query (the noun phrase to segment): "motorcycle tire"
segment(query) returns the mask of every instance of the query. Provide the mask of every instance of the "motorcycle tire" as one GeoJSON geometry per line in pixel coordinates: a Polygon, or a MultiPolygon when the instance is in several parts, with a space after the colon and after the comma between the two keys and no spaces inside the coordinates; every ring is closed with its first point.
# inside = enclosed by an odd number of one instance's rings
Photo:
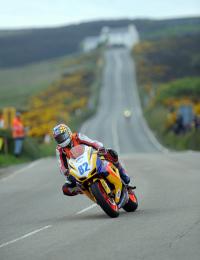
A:
{"type": "Polygon", "coordinates": [[[110,198],[106,193],[102,186],[101,182],[96,181],[96,182],[93,183],[90,188],[91,188],[91,191],[94,196],[96,200],[98,205],[102,208],[105,213],[112,218],[115,218],[119,216],[119,211],[118,207],[115,202],[114,199],[110,198]]]}
{"type": "Polygon", "coordinates": [[[137,197],[136,196],[134,192],[134,191],[131,190],[129,193],[129,199],[127,203],[123,206],[123,209],[128,212],[133,212],[137,209],[138,205],[137,197]]]}

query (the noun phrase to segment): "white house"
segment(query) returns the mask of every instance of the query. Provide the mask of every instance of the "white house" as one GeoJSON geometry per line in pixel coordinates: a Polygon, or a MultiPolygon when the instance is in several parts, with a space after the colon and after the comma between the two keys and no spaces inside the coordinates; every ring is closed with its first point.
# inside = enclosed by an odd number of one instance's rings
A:
{"type": "Polygon", "coordinates": [[[83,50],[86,52],[90,51],[98,47],[99,44],[105,43],[108,47],[117,46],[124,46],[130,49],[139,41],[139,36],[137,31],[134,25],[132,24],[126,27],[118,28],[103,27],[99,36],[93,37],[87,37],[83,42],[83,50]]]}
{"type": "Polygon", "coordinates": [[[98,36],[92,36],[85,38],[82,43],[82,47],[84,52],[88,52],[97,48],[100,42],[100,37],[98,36]]]}

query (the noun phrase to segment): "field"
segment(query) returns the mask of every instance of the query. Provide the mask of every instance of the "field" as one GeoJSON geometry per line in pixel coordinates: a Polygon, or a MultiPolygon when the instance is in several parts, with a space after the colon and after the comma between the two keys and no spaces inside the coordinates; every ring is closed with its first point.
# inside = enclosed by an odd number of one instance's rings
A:
{"type": "Polygon", "coordinates": [[[14,106],[21,109],[27,106],[27,99],[31,96],[44,89],[53,81],[57,79],[65,69],[63,65],[65,59],[63,58],[52,61],[39,63],[40,64],[33,64],[22,67],[19,67],[11,69],[0,69],[0,108],[7,106],[14,106]]]}
{"type": "Polygon", "coordinates": [[[62,74],[76,70],[82,64],[81,60],[88,58],[86,57],[73,55],[75,56],[67,56],[43,62],[31,64],[22,67],[18,67],[9,69],[0,69],[0,109],[6,106],[13,106],[21,110],[26,110],[28,105],[29,98],[37,94],[41,91],[45,89],[53,82],[59,79],[62,74]]]}

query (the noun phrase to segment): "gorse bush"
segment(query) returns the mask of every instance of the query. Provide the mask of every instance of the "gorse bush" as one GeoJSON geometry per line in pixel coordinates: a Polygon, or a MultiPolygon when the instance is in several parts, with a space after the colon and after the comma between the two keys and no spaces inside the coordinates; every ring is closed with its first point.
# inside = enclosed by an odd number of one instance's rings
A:
{"type": "Polygon", "coordinates": [[[137,74],[139,83],[144,84],[150,82],[167,82],[173,80],[177,78],[199,76],[200,66],[199,44],[200,38],[200,32],[190,36],[171,37],[158,40],[144,41],[135,46],[133,50],[133,54],[136,60],[137,64],[137,74]]]}
{"type": "Polygon", "coordinates": [[[100,56],[95,53],[87,59],[82,59],[83,64],[80,63],[78,69],[72,72],[64,73],[61,78],[49,86],[46,90],[31,98],[30,103],[29,109],[23,116],[25,124],[29,129],[29,136],[40,137],[46,134],[51,134],[52,127],[59,123],[64,122],[68,123],[72,121],[72,118],[78,115],[84,117],[84,113],[86,113],[88,109],[88,104],[91,97],[93,93],[92,86],[97,79],[98,72],[99,68],[98,64],[99,62],[100,56]]]}
{"type": "Polygon", "coordinates": [[[156,97],[157,101],[162,102],[166,100],[166,99],[175,98],[179,99],[184,98],[189,98],[193,100],[197,100],[198,98],[200,101],[200,77],[192,77],[194,78],[188,77],[190,78],[185,78],[173,81],[172,81],[167,84],[160,85],[159,89],[158,90],[157,95],[156,97]]]}

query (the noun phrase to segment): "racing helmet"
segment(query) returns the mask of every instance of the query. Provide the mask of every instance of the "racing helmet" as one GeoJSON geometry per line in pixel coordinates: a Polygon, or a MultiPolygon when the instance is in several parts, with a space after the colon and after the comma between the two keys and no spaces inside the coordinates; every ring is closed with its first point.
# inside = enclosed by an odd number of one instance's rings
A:
{"type": "Polygon", "coordinates": [[[60,125],[56,125],[53,129],[53,135],[55,140],[59,146],[63,148],[68,146],[71,147],[72,145],[72,132],[68,126],[64,124],[58,124],[60,125]]]}

